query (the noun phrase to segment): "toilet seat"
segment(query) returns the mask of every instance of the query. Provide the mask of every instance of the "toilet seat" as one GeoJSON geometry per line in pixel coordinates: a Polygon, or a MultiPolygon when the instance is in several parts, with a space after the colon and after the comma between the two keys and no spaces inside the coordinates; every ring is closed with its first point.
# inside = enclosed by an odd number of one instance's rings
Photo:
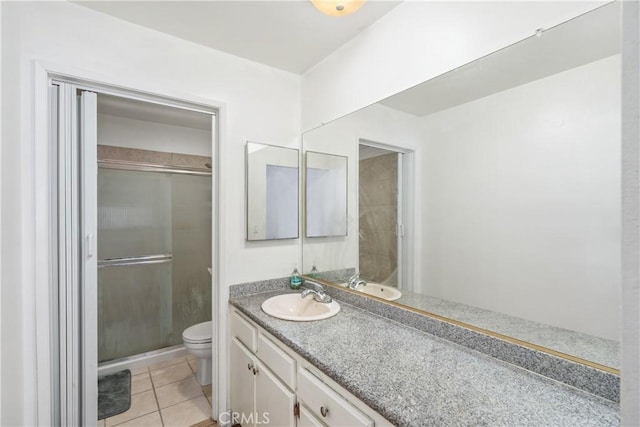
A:
{"type": "Polygon", "coordinates": [[[183,332],[182,336],[184,343],[197,344],[204,344],[212,342],[212,321],[208,321],[199,323],[188,328],[183,332]]]}

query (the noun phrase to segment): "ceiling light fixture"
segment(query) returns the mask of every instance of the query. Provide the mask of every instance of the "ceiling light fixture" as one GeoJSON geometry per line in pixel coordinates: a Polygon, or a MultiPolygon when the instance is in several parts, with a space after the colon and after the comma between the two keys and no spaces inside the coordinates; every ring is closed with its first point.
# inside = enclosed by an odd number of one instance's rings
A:
{"type": "Polygon", "coordinates": [[[311,3],[321,12],[330,16],[343,16],[348,15],[358,10],[364,4],[366,0],[311,0],[311,3]]]}

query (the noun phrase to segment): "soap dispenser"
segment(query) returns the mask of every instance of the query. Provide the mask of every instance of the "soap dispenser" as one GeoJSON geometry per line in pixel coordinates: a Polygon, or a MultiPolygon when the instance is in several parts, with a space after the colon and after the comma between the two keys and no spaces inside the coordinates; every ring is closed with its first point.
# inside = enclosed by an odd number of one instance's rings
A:
{"type": "Polygon", "coordinates": [[[295,267],[290,277],[290,288],[296,290],[300,288],[302,284],[302,278],[299,272],[298,271],[295,267]]]}
{"type": "Polygon", "coordinates": [[[313,278],[317,278],[319,273],[319,272],[314,264],[310,272],[309,271],[309,276],[313,278]]]}

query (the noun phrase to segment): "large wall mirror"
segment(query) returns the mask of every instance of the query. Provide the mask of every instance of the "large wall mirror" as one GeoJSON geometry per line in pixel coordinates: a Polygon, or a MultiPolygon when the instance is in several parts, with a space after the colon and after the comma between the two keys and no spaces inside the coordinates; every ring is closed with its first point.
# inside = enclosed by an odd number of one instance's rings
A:
{"type": "Polygon", "coordinates": [[[285,239],[299,238],[299,150],[275,146],[254,142],[246,142],[246,203],[247,241],[285,239]]]}
{"type": "Polygon", "coordinates": [[[620,308],[621,173],[620,164],[620,4],[611,3],[410,89],[302,135],[304,151],[337,153],[348,158],[348,234],[343,238],[305,239],[303,246],[304,271],[345,271],[335,282],[345,282],[349,269],[358,269],[365,280],[400,291],[397,302],[579,358],[586,363],[614,372],[619,366],[620,308]]]}

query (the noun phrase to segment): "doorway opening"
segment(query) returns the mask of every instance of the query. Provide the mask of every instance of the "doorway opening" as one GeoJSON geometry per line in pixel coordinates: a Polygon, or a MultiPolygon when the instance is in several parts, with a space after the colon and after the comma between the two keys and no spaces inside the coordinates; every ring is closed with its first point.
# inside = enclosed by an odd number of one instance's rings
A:
{"type": "MultiPolygon", "coordinates": [[[[52,290],[58,297],[51,314],[55,324],[53,335],[54,397],[53,420],[59,425],[92,425],[98,418],[98,376],[126,370],[132,371],[188,354],[182,343],[183,331],[193,325],[211,321],[216,313],[215,279],[217,203],[216,161],[217,111],[213,108],[193,103],[97,85],[84,85],[75,80],[51,78],[49,90],[52,146],[55,165],[51,191],[55,194],[57,265],[58,278],[52,290]]],[[[207,376],[217,376],[217,352],[213,350],[213,362],[207,376]]],[[[217,342],[216,329],[209,326],[213,343],[217,342]]]]}
{"type": "Polygon", "coordinates": [[[406,196],[410,186],[410,176],[412,156],[410,151],[387,145],[364,140],[360,140],[358,154],[358,195],[359,229],[359,271],[362,277],[369,281],[402,289],[408,286],[411,275],[411,266],[406,255],[409,242],[405,237],[408,224],[410,219],[408,215],[411,198],[406,196]]]}
{"type": "Polygon", "coordinates": [[[135,368],[135,362],[154,353],[155,359],[161,357],[161,349],[167,351],[176,346],[182,347],[182,332],[188,327],[211,319],[211,242],[212,188],[211,171],[211,116],[203,113],[182,110],[108,95],[97,94],[97,154],[98,170],[97,193],[98,319],[98,360],[101,373],[126,366],[135,368]]]}

